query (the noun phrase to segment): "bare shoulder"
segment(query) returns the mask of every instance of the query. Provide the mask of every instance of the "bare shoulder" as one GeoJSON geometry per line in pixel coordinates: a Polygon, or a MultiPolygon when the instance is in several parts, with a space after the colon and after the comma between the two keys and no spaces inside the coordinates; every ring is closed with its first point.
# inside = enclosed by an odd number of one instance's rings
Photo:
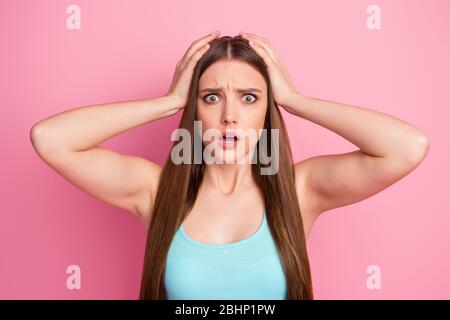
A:
{"type": "Polygon", "coordinates": [[[157,192],[159,186],[159,182],[162,170],[161,166],[153,162],[141,158],[142,165],[141,167],[142,175],[145,179],[147,181],[146,185],[137,196],[136,201],[135,199],[137,213],[140,220],[144,225],[146,230],[147,230],[150,223],[155,200],[157,192]]]}
{"type": "Polygon", "coordinates": [[[310,164],[311,160],[310,159],[306,159],[299,162],[294,165],[295,183],[296,191],[302,216],[303,224],[304,226],[305,238],[308,238],[310,232],[316,219],[321,213],[320,207],[319,198],[313,191],[310,187],[308,183],[308,179],[311,168],[310,164]]]}

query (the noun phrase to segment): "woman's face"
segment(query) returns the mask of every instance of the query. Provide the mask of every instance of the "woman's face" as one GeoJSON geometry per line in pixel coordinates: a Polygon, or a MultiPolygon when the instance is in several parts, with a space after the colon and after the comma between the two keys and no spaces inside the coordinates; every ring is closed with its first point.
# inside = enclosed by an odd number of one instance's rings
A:
{"type": "Polygon", "coordinates": [[[216,159],[222,159],[223,163],[230,163],[229,158],[233,161],[249,156],[249,152],[253,150],[260,136],[264,123],[267,107],[267,86],[264,78],[255,68],[244,62],[237,60],[222,60],[213,64],[206,69],[199,79],[196,118],[201,121],[203,143],[205,147],[214,143],[219,153],[211,152],[216,159]],[[241,139],[237,141],[224,139],[222,134],[227,129],[237,132],[241,139]],[[204,132],[209,129],[218,129],[212,137],[205,137],[204,132]]]}

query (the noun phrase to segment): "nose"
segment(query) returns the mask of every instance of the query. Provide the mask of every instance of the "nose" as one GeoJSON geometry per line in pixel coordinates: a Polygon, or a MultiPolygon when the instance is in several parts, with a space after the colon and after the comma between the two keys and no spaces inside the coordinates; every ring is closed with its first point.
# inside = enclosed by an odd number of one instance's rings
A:
{"type": "Polygon", "coordinates": [[[222,116],[222,120],[223,124],[228,125],[233,124],[237,124],[237,117],[235,107],[234,107],[229,103],[227,103],[224,109],[222,116]]]}
{"type": "Polygon", "coordinates": [[[238,122],[233,118],[229,117],[225,117],[223,123],[226,125],[235,124],[238,122]]]}

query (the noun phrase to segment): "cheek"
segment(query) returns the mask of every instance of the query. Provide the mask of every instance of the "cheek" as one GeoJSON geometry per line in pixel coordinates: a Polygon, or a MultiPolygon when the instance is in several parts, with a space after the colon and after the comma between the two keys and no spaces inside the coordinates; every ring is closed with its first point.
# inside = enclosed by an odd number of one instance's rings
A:
{"type": "Polygon", "coordinates": [[[197,121],[201,121],[203,123],[208,123],[210,117],[207,112],[206,113],[202,107],[197,107],[196,115],[196,119],[197,121]]]}
{"type": "Polygon", "coordinates": [[[196,114],[196,118],[197,120],[201,120],[204,123],[213,123],[217,117],[218,116],[215,111],[211,109],[207,110],[207,108],[199,104],[197,107],[196,114]]]}
{"type": "MultiPolygon", "coordinates": [[[[212,110],[206,110],[202,106],[198,105],[197,107],[196,114],[196,120],[201,122],[201,138],[204,146],[208,145],[214,141],[214,138],[208,137],[205,135],[205,131],[209,129],[216,129],[217,125],[216,121],[216,117],[213,112],[210,111],[212,110]]],[[[210,131],[210,135],[215,133],[210,131]]]]}
{"type": "Polygon", "coordinates": [[[266,114],[266,112],[267,108],[263,106],[256,108],[250,112],[247,113],[246,118],[246,124],[247,128],[261,129],[265,126],[264,125],[266,114]]]}

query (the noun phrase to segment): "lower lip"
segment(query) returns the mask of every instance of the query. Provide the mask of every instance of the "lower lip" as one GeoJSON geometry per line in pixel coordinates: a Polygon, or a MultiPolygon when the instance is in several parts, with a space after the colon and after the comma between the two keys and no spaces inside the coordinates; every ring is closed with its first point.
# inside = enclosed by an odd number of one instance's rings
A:
{"type": "Polygon", "coordinates": [[[236,147],[238,142],[238,140],[234,139],[230,141],[225,139],[222,139],[222,147],[225,149],[231,149],[236,147]]]}

